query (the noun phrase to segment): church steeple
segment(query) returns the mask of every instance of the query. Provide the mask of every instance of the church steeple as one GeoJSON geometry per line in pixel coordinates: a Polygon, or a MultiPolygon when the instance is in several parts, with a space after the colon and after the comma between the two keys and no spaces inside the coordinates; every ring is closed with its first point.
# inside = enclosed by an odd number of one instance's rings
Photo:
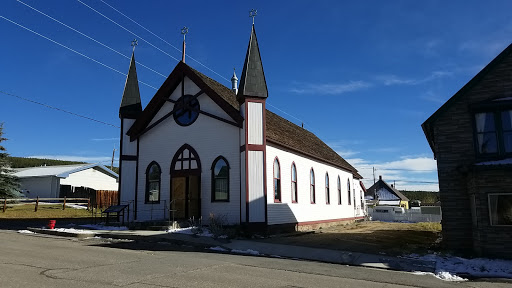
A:
{"type": "Polygon", "coordinates": [[[234,68],[234,72],[233,75],[231,79],[232,85],[232,90],[236,95],[238,91],[238,85],[237,87],[238,79],[236,75],[235,70],[234,68]]]}
{"type": "Polygon", "coordinates": [[[254,25],[253,23],[246,56],[241,76],[240,85],[238,91],[237,99],[239,103],[243,103],[245,97],[251,97],[268,98],[268,93],[263,68],[254,25]]]}
{"type": "Polygon", "coordinates": [[[128,74],[126,80],[124,90],[120,107],[119,112],[119,118],[136,118],[142,111],[141,101],[136,69],[135,64],[134,52],[132,52],[131,60],[128,74]]]}

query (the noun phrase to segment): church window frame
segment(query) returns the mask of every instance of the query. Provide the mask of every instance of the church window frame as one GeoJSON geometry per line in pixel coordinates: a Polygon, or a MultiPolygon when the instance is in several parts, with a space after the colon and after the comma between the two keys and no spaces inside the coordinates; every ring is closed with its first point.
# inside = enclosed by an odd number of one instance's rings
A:
{"type": "Polygon", "coordinates": [[[326,204],[330,205],[330,196],[329,177],[328,172],[326,172],[325,177],[325,188],[326,204]]]}
{"type": "Polygon", "coordinates": [[[340,177],[338,174],[337,183],[338,199],[338,205],[342,205],[342,199],[341,182],[340,177]]]}
{"type": "Polygon", "coordinates": [[[350,179],[347,179],[347,183],[348,199],[348,205],[352,205],[351,200],[351,190],[350,179]]]}
{"type": "Polygon", "coordinates": [[[311,204],[315,204],[316,203],[315,186],[315,177],[314,170],[315,169],[311,168],[310,173],[310,198],[311,204]]]}
{"type": "Polygon", "coordinates": [[[281,203],[282,201],[281,180],[281,174],[280,163],[278,157],[275,157],[274,161],[273,162],[273,187],[274,203],[281,203]]]}
{"type": "Polygon", "coordinates": [[[297,175],[297,171],[296,166],[294,162],[292,162],[291,169],[291,194],[292,203],[298,203],[298,194],[297,175]]]}
{"type": "Polygon", "coordinates": [[[146,172],[146,183],[145,200],[145,204],[159,204],[161,196],[161,180],[162,170],[160,166],[156,161],[152,161],[147,167],[146,172]],[[157,200],[154,200],[154,195],[156,195],[157,200]],[[156,171],[152,171],[152,169],[159,169],[156,171]],[[156,173],[153,176],[152,173],[156,173]],[[157,189],[154,188],[157,187],[157,189]]]}
{"type": "Polygon", "coordinates": [[[230,166],[228,161],[224,156],[220,155],[212,162],[211,173],[211,202],[230,202],[230,166]],[[227,170],[227,175],[220,175],[221,172],[224,166],[227,170]],[[224,165],[220,168],[216,166],[224,161],[224,165]],[[223,188],[224,191],[218,191],[218,188],[223,188]],[[222,194],[225,194],[225,197],[221,197],[222,194]],[[220,171],[216,172],[217,167],[220,171]]]}

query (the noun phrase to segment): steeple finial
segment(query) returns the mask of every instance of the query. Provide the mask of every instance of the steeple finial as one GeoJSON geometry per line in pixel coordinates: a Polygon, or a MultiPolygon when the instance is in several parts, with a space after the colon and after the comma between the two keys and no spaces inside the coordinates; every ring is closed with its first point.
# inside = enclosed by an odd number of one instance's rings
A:
{"type": "Polygon", "coordinates": [[[186,38],[186,34],[188,34],[188,27],[184,26],[181,30],[181,34],[183,35],[183,43],[182,56],[182,60],[181,60],[184,64],[185,62],[185,54],[186,56],[185,52],[186,44],[185,42],[186,38]]]}
{"type": "Polygon", "coordinates": [[[237,89],[238,79],[235,72],[235,70],[237,69],[233,68],[234,72],[233,71],[233,75],[231,79],[232,85],[232,90],[236,95],[238,92],[238,87],[237,89]]]}
{"type": "Polygon", "coordinates": [[[252,23],[254,26],[254,19],[257,15],[257,10],[255,9],[251,9],[249,12],[249,17],[252,17],[252,23]]]}
{"type": "Polygon", "coordinates": [[[137,39],[133,39],[135,40],[132,40],[131,45],[133,48],[132,52],[134,52],[135,48],[138,44],[138,40],[137,39]]]}

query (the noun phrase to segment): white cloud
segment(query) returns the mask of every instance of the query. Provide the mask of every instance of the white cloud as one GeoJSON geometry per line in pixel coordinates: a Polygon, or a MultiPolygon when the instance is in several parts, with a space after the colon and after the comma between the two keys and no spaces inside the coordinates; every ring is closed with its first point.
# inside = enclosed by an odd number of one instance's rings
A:
{"type": "Polygon", "coordinates": [[[28,158],[52,159],[58,160],[71,161],[83,162],[92,163],[106,163],[111,161],[111,157],[105,156],[84,156],[64,155],[35,155],[31,156],[28,156],[28,158]]]}
{"type": "Polygon", "coordinates": [[[361,81],[351,81],[346,83],[324,83],[314,84],[310,83],[300,84],[295,84],[296,87],[291,88],[290,91],[299,94],[319,94],[336,95],[368,88],[373,85],[367,82],[361,81]]]}
{"type": "Polygon", "coordinates": [[[436,162],[434,159],[422,156],[402,156],[399,160],[384,162],[372,162],[362,158],[358,158],[346,159],[349,163],[355,167],[364,178],[363,181],[367,188],[373,185],[374,178],[373,169],[375,167],[375,178],[377,181],[380,175],[384,178],[382,179],[390,184],[396,183],[397,189],[404,190],[440,191],[437,183],[436,162]]]}
{"type": "Polygon", "coordinates": [[[417,85],[431,81],[437,79],[452,76],[454,72],[446,71],[433,71],[431,74],[423,78],[416,79],[414,78],[406,78],[391,74],[392,75],[382,75],[377,77],[377,80],[381,82],[384,86],[401,85],[417,85]]]}
{"type": "Polygon", "coordinates": [[[339,150],[335,152],[340,155],[340,156],[344,158],[353,156],[360,153],[360,152],[352,150],[339,150]]]}

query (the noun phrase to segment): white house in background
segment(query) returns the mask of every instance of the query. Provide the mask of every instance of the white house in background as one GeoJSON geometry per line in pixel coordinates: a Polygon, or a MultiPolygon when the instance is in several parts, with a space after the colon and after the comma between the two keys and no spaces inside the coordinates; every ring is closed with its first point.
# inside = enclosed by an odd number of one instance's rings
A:
{"type": "MultiPolygon", "coordinates": [[[[357,170],[311,132],[290,122],[266,109],[267,87],[255,30],[253,24],[239,88],[237,90],[238,78],[233,75],[230,89],[188,66],[182,58],[146,107],[142,108],[133,53],[119,112],[121,121],[120,166],[119,192],[121,204],[131,204],[131,220],[143,221],[147,220],[203,218],[205,224],[210,214],[221,216],[230,224],[243,224],[257,229],[306,227],[336,223],[363,218],[364,202],[363,188],[357,170]]],[[[347,131],[353,128],[347,124],[347,131]]]]}
{"type": "Polygon", "coordinates": [[[78,164],[76,165],[44,166],[39,167],[19,168],[15,169],[14,175],[20,179],[20,188],[25,196],[32,198],[39,196],[41,198],[58,198],[60,193],[61,185],[68,185],[72,187],[85,187],[97,190],[112,190],[117,191],[118,187],[118,175],[111,170],[100,164],[78,164]]]}

